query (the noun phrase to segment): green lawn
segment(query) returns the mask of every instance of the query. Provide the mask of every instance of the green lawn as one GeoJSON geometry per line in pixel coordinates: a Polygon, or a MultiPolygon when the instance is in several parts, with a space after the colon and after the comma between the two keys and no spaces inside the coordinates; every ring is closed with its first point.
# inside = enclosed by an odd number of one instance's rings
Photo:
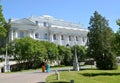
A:
{"type": "Polygon", "coordinates": [[[50,76],[46,79],[47,83],[70,83],[70,80],[74,80],[74,83],[120,83],[120,66],[118,70],[99,70],[93,69],[95,70],[87,70],[73,71],[69,71],[71,72],[66,71],[60,72],[60,80],[56,80],[56,78],[55,74],[54,74],[50,76]]]}

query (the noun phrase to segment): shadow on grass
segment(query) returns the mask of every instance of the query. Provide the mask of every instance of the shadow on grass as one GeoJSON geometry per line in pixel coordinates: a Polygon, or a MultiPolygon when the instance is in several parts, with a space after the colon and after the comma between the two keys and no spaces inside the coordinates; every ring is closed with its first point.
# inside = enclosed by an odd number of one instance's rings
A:
{"type": "Polygon", "coordinates": [[[116,75],[120,75],[120,73],[111,73],[106,72],[102,73],[85,73],[81,75],[90,77],[91,75],[91,77],[98,76],[111,76],[116,75]]]}
{"type": "Polygon", "coordinates": [[[71,83],[69,82],[59,81],[61,82],[49,82],[52,83],[71,83]]]}

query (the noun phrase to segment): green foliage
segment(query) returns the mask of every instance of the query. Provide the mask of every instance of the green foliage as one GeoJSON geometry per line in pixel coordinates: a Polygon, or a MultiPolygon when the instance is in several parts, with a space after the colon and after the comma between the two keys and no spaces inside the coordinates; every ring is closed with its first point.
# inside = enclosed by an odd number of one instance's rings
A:
{"type": "Polygon", "coordinates": [[[2,6],[0,4],[0,39],[2,37],[6,37],[7,35],[7,27],[6,26],[7,24],[4,17],[2,13],[2,6]]]}
{"type": "Polygon", "coordinates": [[[4,27],[0,26],[0,37],[6,37],[6,35],[7,31],[4,27]]]}
{"type": "Polygon", "coordinates": [[[65,53],[65,55],[63,60],[65,65],[68,66],[73,65],[73,55],[70,48],[66,48],[65,53]]]}
{"type": "Polygon", "coordinates": [[[86,56],[87,48],[86,50],[85,46],[83,46],[75,45],[71,47],[71,50],[74,56],[75,52],[75,48],[76,48],[77,58],[78,56],[78,61],[82,61],[86,59],[87,57],[86,56]]]}
{"type": "MultiPolygon", "coordinates": [[[[38,41],[33,39],[29,37],[24,37],[26,38],[17,39],[14,41],[15,45],[16,46],[12,47],[12,42],[10,43],[9,44],[10,47],[8,48],[9,52],[9,54],[13,55],[15,60],[19,63],[20,67],[22,67],[22,66],[26,68],[24,64],[23,63],[27,64],[27,68],[31,68],[32,67],[36,68],[38,65],[39,64],[45,59],[46,60],[57,60],[58,56],[58,49],[56,45],[56,44],[43,41],[38,41]]],[[[39,66],[40,68],[40,65],[39,66]]]]}
{"type": "MultiPolygon", "coordinates": [[[[118,57],[119,55],[120,57],[120,28],[119,28],[115,34],[115,36],[114,41],[115,39],[114,44],[114,49],[118,57]]],[[[116,22],[119,27],[120,27],[120,19],[119,18],[116,22]]]]}
{"type": "Polygon", "coordinates": [[[96,63],[98,68],[101,69],[105,70],[110,69],[108,70],[117,69],[117,65],[116,62],[117,64],[116,60],[116,56],[115,58],[114,54],[112,54],[112,52],[108,50],[105,50],[107,51],[103,53],[106,53],[102,56],[98,56],[97,59],[96,63]]]}
{"type": "Polygon", "coordinates": [[[22,61],[20,60],[24,61],[22,60],[27,61],[42,60],[43,60],[44,56],[48,55],[45,53],[47,52],[45,47],[42,43],[42,42],[34,40],[34,39],[27,37],[26,38],[18,39],[15,41],[15,55],[14,55],[16,59],[22,61]]]}
{"type": "Polygon", "coordinates": [[[8,35],[10,27],[9,23],[6,22],[4,17],[2,13],[2,6],[0,4],[0,54],[3,54],[2,50],[5,46],[5,45],[8,40],[8,35]],[[1,50],[1,48],[2,48],[2,49],[1,50]]]}
{"type": "Polygon", "coordinates": [[[67,47],[63,46],[58,45],[58,50],[59,54],[58,59],[62,61],[63,64],[65,62],[63,61],[64,59],[66,48],[67,47]]]}
{"type": "Polygon", "coordinates": [[[67,65],[72,65],[73,63],[73,55],[70,48],[66,48],[65,46],[58,46],[59,54],[59,59],[61,60],[61,64],[64,65],[69,66],[67,65]]]}
{"type": "Polygon", "coordinates": [[[16,65],[12,66],[13,70],[19,70],[23,69],[36,68],[40,67],[41,62],[42,62],[45,57],[46,55],[47,57],[47,51],[45,45],[44,46],[43,42],[34,40],[34,39],[28,37],[24,37],[26,38],[17,39],[14,41],[15,45],[14,47],[11,46],[12,42],[8,45],[10,46],[8,50],[9,50],[9,54],[10,52],[14,57],[14,58],[18,63],[18,65],[16,65]],[[19,69],[16,67],[19,66],[19,69]]]}
{"type": "Polygon", "coordinates": [[[120,26],[120,19],[117,19],[116,22],[117,25],[120,26]]]}
{"type": "Polygon", "coordinates": [[[44,43],[47,51],[47,57],[46,55],[45,59],[52,60],[56,60],[58,57],[58,49],[56,45],[56,44],[48,42],[46,42],[44,43]]]}
{"type": "Polygon", "coordinates": [[[88,28],[90,32],[88,34],[88,52],[91,56],[92,57],[96,60],[97,64],[97,67],[100,69],[114,69],[118,68],[113,66],[118,66],[114,64],[117,64],[115,60],[116,60],[115,57],[116,56],[113,51],[112,48],[112,43],[114,35],[112,30],[111,29],[108,25],[108,21],[97,12],[95,10],[94,17],[93,15],[90,19],[90,24],[89,22],[90,26],[88,28]],[[110,62],[109,63],[109,64],[106,63],[110,62]]]}

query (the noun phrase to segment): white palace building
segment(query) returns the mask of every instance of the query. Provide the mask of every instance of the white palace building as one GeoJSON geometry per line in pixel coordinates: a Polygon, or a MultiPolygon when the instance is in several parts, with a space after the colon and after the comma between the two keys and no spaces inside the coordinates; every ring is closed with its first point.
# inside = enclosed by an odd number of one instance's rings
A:
{"type": "Polygon", "coordinates": [[[44,16],[34,17],[33,16],[28,18],[16,19],[10,19],[9,21],[11,25],[10,38],[10,40],[13,40],[17,38],[30,37],[36,40],[45,41],[53,42],[58,45],[62,45],[66,46],[68,43],[71,47],[72,46],[76,44],[85,46],[87,41],[87,36],[88,30],[87,28],[83,28],[80,24],[73,23],[71,22],[67,22],[60,19],[57,19],[51,16],[45,15],[44,16]]]}

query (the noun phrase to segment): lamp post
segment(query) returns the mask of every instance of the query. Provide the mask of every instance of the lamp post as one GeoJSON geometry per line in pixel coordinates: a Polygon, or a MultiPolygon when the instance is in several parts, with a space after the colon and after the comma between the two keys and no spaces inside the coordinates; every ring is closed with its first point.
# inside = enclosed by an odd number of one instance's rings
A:
{"type": "Polygon", "coordinates": [[[4,68],[4,72],[10,72],[10,68],[9,61],[8,53],[7,44],[7,37],[6,40],[6,50],[5,59],[4,68]]]}
{"type": "Polygon", "coordinates": [[[73,64],[73,70],[78,71],[79,71],[79,65],[77,55],[76,46],[76,42],[74,48],[75,52],[73,64]]]}
{"type": "Polygon", "coordinates": [[[14,40],[11,44],[12,46],[13,55],[14,57],[14,52],[15,48],[14,50],[15,44],[14,40]]]}

